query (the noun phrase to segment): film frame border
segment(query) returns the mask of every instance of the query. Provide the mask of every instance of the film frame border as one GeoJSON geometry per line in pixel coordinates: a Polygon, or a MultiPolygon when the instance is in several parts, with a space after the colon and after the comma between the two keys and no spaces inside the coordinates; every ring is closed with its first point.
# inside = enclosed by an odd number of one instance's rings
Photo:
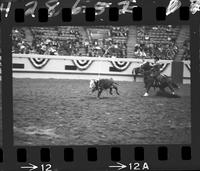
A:
{"type": "MultiPolygon", "coordinates": [[[[51,20],[48,16],[48,9],[46,8],[39,8],[37,12],[36,11],[37,15],[36,20],[32,21],[35,22],[44,23],[48,23],[49,19],[51,20]]],[[[14,15],[15,23],[26,23],[25,18],[29,18],[25,15],[25,10],[22,8],[16,8],[14,11],[14,15]]],[[[96,21],[95,8],[93,7],[86,7],[85,9],[85,13],[81,15],[85,16],[85,21],[88,22],[94,22],[96,21]]],[[[181,6],[179,10],[178,9],[179,15],[179,20],[182,21],[186,21],[190,20],[191,14],[190,15],[190,10],[188,6],[181,6]]],[[[110,22],[118,22],[120,16],[118,7],[111,7],[109,8],[108,9],[108,18],[110,22]]],[[[141,7],[136,7],[132,9],[132,12],[131,17],[133,22],[143,21],[142,20],[143,16],[143,12],[141,7]]],[[[166,11],[166,7],[156,7],[155,11],[156,11],[155,15],[157,15],[155,17],[158,22],[161,21],[165,21],[167,20],[166,11]]],[[[61,15],[60,19],[61,18],[63,23],[72,21],[72,10],[69,8],[62,8],[61,15]]],[[[1,20],[1,14],[0,16],[0,22],[1,20]]]]}
{"type": "MultiPolygon", "coordinates": [[[[10,123],[14,120],[9,121],[10,117],[12,114],[12,109],[8,109],[6,106],[6,102],[12,105],[12,91],[9,92],[8,97],[5,97],[5,91],[1,91],[3,92],[2,98],[3,108],[3,147],[4,157],[3,164],[9,163],[16,162],[16,155],[11,157],[11,154],[19,150],[18,158],[21,158],[21,151],[24,153],[24,149],[26,149],[28,153],[33,151],[32,155],[36,152],[34,159],[36,156],[36,161],[39,162],[40,155],[41,151],[40,147],[21,147],[17,147],[13,146],[13,138],[9,134],[13,135],[13,131],[10,127],[13,123],[10,123]],[[9,118],[5,118],[7,111],[9,114],[9,118]],[[5,126],[5,120],[10,126],[5,126]],[[11,160],[7,161],[10,156],[11,160]],[[4,129],[9,128],[9,131],[4,129]]],[[[110,155],[113,148],[118,149],[117,152],[112,152],[115,154],[119,154],[119,149],[120,151],[121,157],[119,158],[123,159],[129,151],[129,147],[133,150],[131,157],[134,155],[134,148],[142,147],[146,155],[146,150],[154,151],[154,154],[160,153],[156,150],[159,149],[166,151],[166,146],[167,146],[168,155],[168,159],[166,162],[165,167],[170,158],[171,152],[175,149],[180,152],[179,155],[181,155],[181,148],[186,147],[186,151],[190,149],[190,145],[156,145],[151,150],[151,146],[155,145],[130,145],[114,146],[109,145],[107,146],[98,146],[93,148],[97,149],[97,159],[102,159],[102,155],[98,156],[99,152],[102,153],[101,148],[105,149],[107,155],[110,155]]],[[[3,65],[2,70],[2,90],[6,90],[6,86],[10,90],[12,90],[12,84],[10,84],[12,81],[12,60],[11,47],[6,47],[3,45],[2,52],[2,61],[3,65]],[[4,57],[7,53],[9,57],[8,59],[4,57]]],[[[188,20],[178,21],[178,23],[183,24],[190,24],[191,46],[191,57],[195,56],[199,56],[199,22],[195,15],[188,20]]],[[[198,75],[199,77],[198,68],[196,64],[199,60],[194,58],[191,62],[192,68],[192,87],[191,89],[193,98],[194,98],[193,94],[195,93],[195,90],[198,90],[199,80],[198,75]]],[[[196,159],[198,150],[193,151],[193,145],[198,146],[197,142],[199,142],[198,137],[194,136],[194,132],[196,133],[195,129],[199,126],[195,124],[193,125],[194,114],[192,114],[192,141],[191,145],[192,151],[192,156],[191,160],[186,164],[189,164],[195,157],[196,159]]],[[[72,149],[73,153],[74,159],[73,163],[77,161],[76,155],[79,149],[83,152],[82,158],[87,153],[88,149],[93,147],[88,146],[82,147],[76,147],[71,147],[67,147],[68,149],[72,149]]],[[[61,153],[65,147],[45,147],[51,151],[51,157],[55,154],[59,155],[60,151],[61,153]]],[[[13,27],[13,23],[10,23],[8,29],[2,29],[3,34],[2,39],[6,41],[6,37],[13,27]]],[[[166,20],[162,20],[157,23],[157,25],[167,24],[173,24],[173,22],[167,19],[166,20]]],[[[53,20],[48,23],[44,22],[44,23],[36,23],[36,25],[41,26],[46,26],[46,24],[50,26],[54,25],[53,20]]],[[[192,103],[192,108],[199,110],[197,100],[199,100],[199,96],[196,96],[194,106],[192,103]]],[[[140,21],[139,24],[149,24],[143,14],[142,18],[145,20],[140,21]]],[[[25,20],[25,23],[14,23],[14,27],[16,25],[20,26],[23,25],[27,25],[25,20]]],[[[2,25],[8,22],[6,21],[2,21],[1,24],[2,25]]],[[[12,43],[12,41],[9,37],[8,42],[12,43]]],[[[68,23],[63,24],[73,24],[73,21],[68,23]]],[[[86,25],[90,25],[92,23],[85,23],[86,25]]],[[[154,19],[152,23],[156,24],[156,20],[155,22],[154,19]]],[[[30,159],[30,155],[27,155],[28,159],[30,159]]],[[[137,20],[136,23],[131,23],[138,25],[137,20]]],[[[55,159],[51,158],[53,163],[55,159]]],[[[116,24],[112,22],[112,26],[116,24]]],[[[156,165],[153,169],[157,169],[156,165]]],[[[112,155],[107,158],[112,158],[112,155]]],[[[159,155],[154,155],[152,157],[158,156],[159,155]]],[[[119,159],[114,159],[115,162],[119,159]]],[[[90,153],[94,155],[95,152],[90,153]]],[[[159,162],[156,158],[155,161],[159,162]]],[[[97,163],[97,167],[99,162],[94,162],[97,163]]],[[[190,168],[193,169],[199,169],[197,168],[190,168]]],[[[116,25],[120,25],[117,22],[116,25]]],[[[167,166],[166,169],[170,169],[167,166]]],[[[182,168],[187,168],[186,166],[182,168]]],[[[57,159],[55,162],[58,162],[57,159]]],[[[174,22],[177,23],[176,20],[174,22]]]]}

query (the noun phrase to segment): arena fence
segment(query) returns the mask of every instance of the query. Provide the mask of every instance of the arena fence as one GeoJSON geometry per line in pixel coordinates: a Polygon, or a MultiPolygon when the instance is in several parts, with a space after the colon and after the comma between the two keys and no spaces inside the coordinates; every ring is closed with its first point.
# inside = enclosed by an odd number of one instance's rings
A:
{"type": "MultiPolygon", "coordinates": [[[[132,72],[133,68],[140,66],[143,61],[141,59],[133,58],[109,58],[101,57],[67,56],[47,55],[25,54],[13,54],[13,78],[38,78],[47,79],[51,78],[60,79],[83,79],[90,80],[88,79],[107,78],[112,78],[119,81],[133,81],[132,72]]],[[[160,62],[164,64],[161,73],[173,78],[177,82],[186,83],[190,83],[190,61],[177,62],[170,60],[160,60],[160,62]]],[[[144,59],[147,61],[153,62],[153,59],[144,59]]],[[[142,78],[138,78],[137,81],[142,81],[142,78]]]]}

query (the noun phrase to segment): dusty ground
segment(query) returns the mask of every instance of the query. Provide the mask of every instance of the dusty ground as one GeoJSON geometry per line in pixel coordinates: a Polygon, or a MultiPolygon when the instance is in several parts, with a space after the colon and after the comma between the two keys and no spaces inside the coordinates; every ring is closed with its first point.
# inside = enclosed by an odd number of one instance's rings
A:
{"type": "Polygon", "coordinates": [[[87,145],[140,144],[167,144],[190,143],[191,135],[191,127],[190,120],[191,116],[190,107],[190,85],[183,85],[177,92],[182,98],[171,98],[156,96],[156,94],[152,89],[150,97],[142,97],[144,92],[143,83],[129,82],[119,82],[119,88],[120,96],[115,95],[111,96],[106,91],[102,95],[103,99],[96,99],[96,93],[89,95],[89,81],[67,80],[58,80],[50,79],[46,80],[40,79],[14,79],[13,83],[14,107],[14,133],[15,145],[87,145]]]}

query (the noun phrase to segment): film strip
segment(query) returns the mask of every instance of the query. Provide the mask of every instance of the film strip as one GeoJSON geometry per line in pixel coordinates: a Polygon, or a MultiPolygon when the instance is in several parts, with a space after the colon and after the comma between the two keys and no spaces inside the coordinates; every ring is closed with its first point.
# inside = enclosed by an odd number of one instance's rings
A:
{"type": "Polygon", "coordinates": [[[0,130],[0,171],[26,170],[50,171],[73,170],[105,171],[126,170],[200,170],[199,125],[199,58],[199,36],[200,26],[199,19],[200,1],[160,0],[123,0],[110,1],[84,0],[50,0],[40,1],[20,0],[6,1],[0,2],[1,91],[0,130]]]}

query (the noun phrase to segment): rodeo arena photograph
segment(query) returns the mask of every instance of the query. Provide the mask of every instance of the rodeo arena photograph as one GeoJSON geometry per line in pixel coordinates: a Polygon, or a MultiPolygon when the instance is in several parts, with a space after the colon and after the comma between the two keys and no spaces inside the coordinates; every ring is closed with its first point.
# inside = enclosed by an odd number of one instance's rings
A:
{"type": "Polygon", "coordinates": [[[12,51],[13,73],[13,113],[14,145],[109,145],[148,144],[191,144],[191,123],[190,48],[190,28],[186,25],[158,25],[134,26],[66,26],[44,27],[16,27],[12,29],[12,51]]]}

